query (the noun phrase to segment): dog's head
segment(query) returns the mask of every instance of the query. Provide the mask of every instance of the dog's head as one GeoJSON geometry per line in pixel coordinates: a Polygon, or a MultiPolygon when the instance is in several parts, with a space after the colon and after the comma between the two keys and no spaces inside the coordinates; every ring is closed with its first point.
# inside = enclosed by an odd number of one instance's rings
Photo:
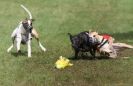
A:
{"type": "Polygon", "coordinates": [[[71,42],[73,48],[77,50],[82,50],[80,51],[85,50],[86,50],[86,51],[93,47],[94,45],[95,47],[95,43],[91,37],[89,37],[89,32],[83,31],[85,32],[82,32],[78,34],[73,36],[69,33],[68,34],[70,38],[71,42]]]}
{"type": "Polygon", "coordinates": [[[23,22],[22,20],[22,24],[24,28],[26,31],[30,31],[31,33],[32,27],[33,29],[32,22],[35,20],[33,19],[28,19],[26,18],[23,22]]]}
{"type": "Polygon", "coordinates": [[[94,44],[99,44],[100,41],[98,39],[98,35],[99,37],[98,32],[89,32],[89,36],[91,40],[93,43],[94,44]]]}

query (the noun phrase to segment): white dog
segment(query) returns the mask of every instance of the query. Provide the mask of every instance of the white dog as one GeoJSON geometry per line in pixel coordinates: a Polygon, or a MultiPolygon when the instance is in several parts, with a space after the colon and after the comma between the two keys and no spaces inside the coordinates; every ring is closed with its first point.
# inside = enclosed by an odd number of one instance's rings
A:
{"type": "Polygon", "coordinates": [[[36,37],[35,38],[38,42],[38,44],[43,51],[46,51],[46,48],[43,47],[39,40],[39,37],[37,31],[33,28],[32,23],[33,21],[32,16],[30,12],[25,6],[21,5],[22,8],[29,14],[30,18],[31,19],[25,19],[25,20],[20,22],[19,24],[13,32],[11,36],[13,44],[7,49],[7,52],[10,52],[14,45],[14,42],[16,44],[17,52],[17,53],[20,52],[20,44],[22,43],[23,44],[27,44],[28,46],[28,57],[31,57],[31,41],[32,37],[36,37]]]}

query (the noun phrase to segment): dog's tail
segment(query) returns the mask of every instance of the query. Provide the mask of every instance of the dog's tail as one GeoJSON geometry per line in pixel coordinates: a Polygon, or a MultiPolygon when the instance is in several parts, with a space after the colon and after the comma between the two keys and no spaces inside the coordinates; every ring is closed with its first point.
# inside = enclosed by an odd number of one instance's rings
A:
{"type": "Polygon", "coordinates": [[[72,34],[70,33],[67,34],[71,37],[69,38],[72,38],[72,34]]]}
{"type": "Polygon", "coordinates": [[[68,33],[69,36],[71,41],[72,41],[72,37],[73,37],[71,33],[68,33]]]}
{"type": "Polygon", "coordinates": [[[23,5],[20,5],[28,14],[30,18],[31,20],[32,18],[31,12],[23,5]]]}

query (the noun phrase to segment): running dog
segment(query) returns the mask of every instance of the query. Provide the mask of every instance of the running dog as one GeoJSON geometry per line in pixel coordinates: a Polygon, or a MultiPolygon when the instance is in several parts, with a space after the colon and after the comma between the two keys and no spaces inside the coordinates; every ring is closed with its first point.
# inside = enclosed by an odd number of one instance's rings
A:
{"type": "Polygon", "coordinates": [[[90,53],[94,58],[95,56],[96,47],[95,47],[93,42],[91,38],[90,38],[88,34],[90,33],[86,31],[85,31],[83,32],[82,32],[78,34],[73,36],[69,33],[67,34],[70,36],[70,40],[72,45],[73,50],[74,48],[75,54],[75,58],[77,58],[80,51],[81,52],[90,52],[90,53]]]}
{"type": "Polygon", "coordinates": [[[125,49],[130,48],[128,49],[133,49],[133,46],[131,45],[129,45],[125,43],[114,43],[114,38],[111,36],[106,34],[100,35],[99,36],[98,32],[90,32],[89,36],[94,40],[98,41],[97,42],[97,51],[101,54],[99,55],[103,55],[107,56],[111,58],[116,58],[117,56],[118,51],[122,50],[120,49],[125,49]]]}
{"type": "Polygon", "coordinates": [[[45,52],[46,50],[47,49],[43,47],[39,40],[39,37],[37,31],[36,31],[34,27],[33,29],[32,22],[35,20],[31,18],[33,17],[32,16],[30,12],[25,6],[21,5],[21,6],[28,14],[30,18],[28,19],[26,19],[20,22],[16,28],[11,35],[12,40],[12,44],[7,50],[7,52],[10,52],[14,45],[14,42],[16,44],[17,52],[17,53],[21,52],[20,49],[20,44],[27,44],[28,46],[28,57],[31,57],[31,40],[33,36],[36,40],[37,40],[38,44],[41,49],[41,50],[45,52]]]}

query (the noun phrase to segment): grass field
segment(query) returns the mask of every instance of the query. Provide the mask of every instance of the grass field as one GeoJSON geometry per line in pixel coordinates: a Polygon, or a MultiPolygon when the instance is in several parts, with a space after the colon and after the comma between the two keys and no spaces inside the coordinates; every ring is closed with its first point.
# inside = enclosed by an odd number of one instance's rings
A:
{"type": "Polygon", "coordinates": [[[63,70],[55,69],[54,65],[59,56],[64,56],[68,58],[73,58],[74,54],[72,50],[68,35],[66,34],[69,32],[73,34],[76,34],[82,31],[85,31],[90,29],[98,31],[100,33],[106,33],[110,34],[115,37],[116,41],[124,42],[126,43],[133,44],[133,0],[0,0],[0,86],[133,86],[133,50],[126,50],[120,53],[119,57],[131,57],[128,59],[124,59],[120,58],[116,59],[109,59],[91,60],[87,59],[71,60],[74,65],[63,70]],[[26,12],[20,7],[20,4],[24,4],[31,11],[33,16],[36,20],[33,25],[37,30],[40,34],[40,38],[43,45],[47,48],[47,52],[44,53],[39,49],[35,40],[32,41],[32,58],[27,58],[27,50],[26,46],[22,46],[22,55],[16,56],[16,50],[14,49],[9,53],[6,52],[6,50],[11,44],[11,40],[10,35],[13,30],[19,22],[28,16],[26,12]]]}

